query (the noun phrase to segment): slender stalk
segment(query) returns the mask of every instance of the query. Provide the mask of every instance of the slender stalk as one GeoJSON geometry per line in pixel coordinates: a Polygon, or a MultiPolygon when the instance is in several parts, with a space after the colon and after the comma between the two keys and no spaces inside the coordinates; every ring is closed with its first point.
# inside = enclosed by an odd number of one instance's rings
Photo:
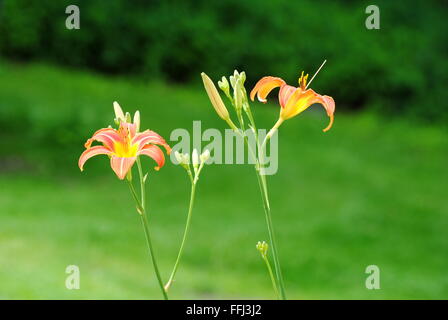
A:
{"type": "Polygon", "coordinates": [[[266,256],[264,256],[262,257],[266,264],[270,277],[272,282],[273,288],[277,297],[277,298],[281,298],[280,297],[277,286],[276,281],[276,279],[274,275],[268,259],[266,256]]]}
{"type": "Polygon", "coordinates": [[[270,207],[267,186],[265,176],[260,173],[260,171],[257,171],[257,174],[259,182],[260,189],[262,196],[268,230],[274,263],[274,267],[276,275],[278,286],[280,290],[280,298],[286,301],[286,297],[284,285],[278,254],[276,242],[272,220],[270,207]]]}
{"type": "MultiPolygon", "coordinates": [[[[284,300],[286,299],[284,284],[279,260],[271,214],[266,178],[262,171],[264,162],[263,151],[267,142],[281,124],[284,120],[280,118],[265,138],[262,144],[260,144],[254,119],[249,107],[248,108],[246,113],[252,126],[257,143],[258,155],[257,157],[248,142],[247,136],[234,127],[233,122],[231,126],[234,131],[241,134],[252,155],[255,157],[255,168],[262,197],[265,214],[272,251],[274,266],[276,277],[272,277],[272,270],[269,266],[271,277],[279,297],[284,300]],[[279,293],[277,288],[280,288],[279,293]]],[[[243,96],[247,96],[246,92],[243,96]]],[[[229,100],[233,103],[232,99],[229,100]]],[[[240,123],[242,125],[241,120],[240,123]]]]}
{"type": "Polygon", "coordinates": [[[281,118],[278,119],[278,120],[271,129],[266,136],[263,142],[261,147],[261,151],[263,151],[266,145],[266,144],[270,139],[283,122],[284,120],[281,118]]]}
{"type": "Polygon", "coordinates": [[[191,218],[194,204],[195,195],[196,183],[192,181],[190,199],[189,209],[188,212],[187,219],[184,232],[183,237],[176,261],[170,277],[164,288],[165,288],[165,291],[168,291],[170,287],[173,282],[180,262],[184,247],[191,222],[191,218]]]}
{"type": "MultiPolygon", "coordinates": [[[[286,300],[286,295],[284,285],[277,249],[272,220],[267,186],[266,178],[264,174],[262,174],[262,170],[261,166],[263,165],[264,161],[263,151],[267,140],[270,138],[269,133],[266,137],[261,146],[258,140],[258,136],[253,118],[251,121],[254,128],[255,138],[257,142],[258,152],[258,157],[256,157],[256,162],[255,167],[256,171],[263,203],[268,230],[271,245],[272,249],[272,253],[274,262],[274,267],[276,275],[276,288],[280,288],[278,295],[282,300],[286,300]]],[[[275,131],[279,127],[283,121],[280,118],[271,130],[270,133],[275,131]]],[[[245,142],[252,154],[253,154],[253,150],[248,142],[246,135],[243,136],[245,142]]]]}
{"type": "Polygon", "coordinates": [[[164,299],[168,301],[168,296],[164,289],[163,284],[157,263],[155,256],[150,234],[149,226],[146,212],[145,189],[145,183],[142,171],[141,163],[139,158],[137,158],[137,164],[139,175],[140,184],[141,198],[139,199],[137,195],[136,191],[132,182],[128,180],[130,189],[135,201],[137,205],[137,211],[139,212],[142,224],[149,253],[159,285],[161,289],[164,299]]]}
{"type": "MultiPolygon", "coordinates": [[[[258,145],[259,149],[258,156],[259,168],[256,170],[259,182],[260,189],[262,196],[265,211],[265,215],[269,236],[271,245],[275,271],[280,295],[280,299],[286,300],[286,295],[285,291],[284,284],[277,248],[276,241],[272,220],[267,184],[266,177],[263,172],[264,158],[263,154],[265,145],[264,141],[262,148],[258,145]]],[[[258,144],[258,138],[257,141],[258,144]]]]}
{"type": "Polygon", "coordinates": [[[141,214],[143,215],[140,215],[143,227],[144,227],[145,235],[149,252],[154,268],[158,282],[165,300],[168,300],[168,296],[163,286],[163,283],[154,254],[154,252],[151,240],[149,228],[147,219],[146,214],[141,214]]]}

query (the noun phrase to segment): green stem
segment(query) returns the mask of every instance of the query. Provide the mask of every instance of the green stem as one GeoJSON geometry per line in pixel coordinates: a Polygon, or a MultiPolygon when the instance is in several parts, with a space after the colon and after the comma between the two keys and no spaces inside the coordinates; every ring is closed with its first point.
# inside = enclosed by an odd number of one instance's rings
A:
{"type": "MultiPolygon", "coordinates": [[[[262,196],[268,230],[274,263],[274,267],[275,269],[278,286],[280,290],[280,298],[286,301],[286,297],[284,285],[278,254],[276,242],[272,220],[268,192],[266,178],[261,172],[261,166],[257,172],[260,189],[262,196]]],[[[263,156],[258,156],[262,158],[259,161],[259,165],[262,166],[263,162],[263,156]]]]}
{"type": "Polygon", "coordinates": [[[128,180],[131,192],[137,205],[137,209],[140,215],[141,220],[149,253],[150,258],[151,258],[155,273],[164,298],[166,300],[168,300],[168,296],[164,289],[163,284],[155,256],[150,234],[149,226],[147,218],[146,210],[145,191],[145,182],[143,176],[141,164],[139,158],[137,158],[137,167],[138,167],[140,183],[141,199],[139,200],[136,192],[132,182],[128,180]]]}
{"type": "Polygon", "coordinates": [[[278,129],[283,122],[284,120],[281,118],[278,119],[278,120],[271,129],[266,136],[262,144],[261,149],[262,150],[264,150],[265,147],[267,142],[268,142],[277,129],[278,129]]]}
{"type": "MultiPolygon", "coordinates": [[[[266,139],[264,140],[262,148],[260,145],[258,139],[258,135],[256,130],[255,123],[252,123],[254,130],[255,134],[255,138],[257,142],[258,152],[258,157],[256,157],[256,162],[255,167],[259,184],[260,190],[262,197],[265,214],[272,251],[273,258],[274,262],[274,267],[276,275],[276,287],[279,287],[280,289],[279,295],[282,300],[286,300],[286,295],[285,291],[283,278],[279,261],[275,237],[271,214],[267,185],[266,178],[262,173],[262,167],[264,162],[263,149],[264,148],[266,139]]],[[[245,134],[243,137],[245,142],[252,154],[255,156],[245,134]]],[[[275,129],[280,125],[282,121],[278,121],[274,127],[275,129]]]]}
{"type": "Polygon", "coordinates": [[[173,281],[177,271],[184,247],[191,222],[191,219],[193,208],[195,196],[196,183],[192,181],[190,200],[189,208],[187,218],[186,224],[181,244],[177,257],[175,264],[170,277],[166,285],[165,286],[165,290],[168,291],[173,281]]]}
{"type": "Polygon", "coordinates": [[[165,300],[168,300],[168,296],[163,286],[163,283],[154,254],[153,246],[152,245],[148,223],[146,216],[146,214],[141,214],[143,215],[140,215],[142,223],[143,226],[145,231],[145,235],[149,252],[153,265],[159,285],[161,289],[163,296],[165,300]]]}
{"type": "Polygon", "coordinates": [[[275,293],[278,299],[280,297],[277,286],[276,282],[276,278],[275,278],[271,267],[269,261],[267,257],[263,256],[262,257],[265,262],[270,276],[275,293]]]}

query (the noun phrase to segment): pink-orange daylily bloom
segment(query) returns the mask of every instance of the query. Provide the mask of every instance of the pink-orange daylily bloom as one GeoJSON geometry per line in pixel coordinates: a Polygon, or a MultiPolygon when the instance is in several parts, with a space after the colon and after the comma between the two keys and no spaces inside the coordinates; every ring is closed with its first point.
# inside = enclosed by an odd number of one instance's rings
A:
{"type": "Polygon", "coordinates": [[[249,95],[253,102],[256,94],[259,101],[265,103],[267,102],[266,98],[273,89],[280,87],[279,96],[279,101],[281,108],[279,121],[281,122],[297,115],[302,112],[315,103],[321,104],[325,109],[327,114],[330,119],[329,125],[323,130],[324,132],[329,130],[333,123],[335,107],[335,103],[332,97],[324,95],[324,96],[318,94],[311,89],[307,89],[307,81],[308,75],[304,76],[302,71],[302,74],[299,80],[299,87],[295,87],[287,84],[284,80],[278,77],[266,76],[259,80],[249,95]]]}
{"type": "Polygon", "coordinates": [[[110,163],[111,167],[119,179],[124,179],[136,160],[138,156],[145,155],[150,157],[156,161],[157,165],[154,169],[158,170],[165,164],[165,158],[163,152],[157,145],[163,146],[169,155],[171,149],[162,137],[153,131],[149,130],[138,132],[138,123],[134,119],[134,123],[128,123],[121,120],[118,130],[113,128],[104,128],[97,131],[94,134],[85,144],[86,149],[80,157],[78,162],[79,168],[83,171],[84,165],[87,160],[94,156],[103,154],[110,156],[110,163]],[[91,146],[94,141],[100,142],[102,145],[91,146]]]}

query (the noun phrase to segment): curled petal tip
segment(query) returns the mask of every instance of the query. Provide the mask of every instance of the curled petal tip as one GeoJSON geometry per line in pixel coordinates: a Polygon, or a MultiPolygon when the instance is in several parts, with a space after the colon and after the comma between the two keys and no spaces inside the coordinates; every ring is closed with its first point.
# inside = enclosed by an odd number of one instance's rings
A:
{"type": "Polygon", "coordinates": [[[93,141],[93,139],[88,139],[84,145],[84,146],[86,149],[90,148],[93,141]]]}
{"type": "Polygon", "coordinates": [[[266,76],[261,79],[257,82],[255,86],[252,90],[250,94],[250,98],[253,102],[256,94],[257,95],[258,100],[264,103],[268,100],[266,98],[271,91],[275,88],[284,86],[286,84],[285,81],[278,77],[266,76]]]}
{"type": "Polygon", "coordinates": [[[334,116],[332,115],[330,115],[330,121],[328,125],[324,130],[323,128],[323,132],[326,132],[330,130],[333,124],[334,118],[334,116]]]}

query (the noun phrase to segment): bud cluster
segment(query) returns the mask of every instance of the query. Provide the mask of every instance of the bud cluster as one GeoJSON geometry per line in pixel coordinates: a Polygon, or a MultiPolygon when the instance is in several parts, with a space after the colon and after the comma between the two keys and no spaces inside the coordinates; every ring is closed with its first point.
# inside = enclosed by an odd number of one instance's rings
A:
{"type": "Polygon", "coordinates": [[[134,115],[133,121],[132,122],[131,115],[129,112],[124,113],[120,105],[115,101],[113,104],[115,115],[114,121],[116,125],[120,126],[121,121],[122,122],[127,123],[134,123],[136,128],[136,132],[139,132],[140,126],[140,112],[137,110],[134,115]]]}
{"type": "Polygon", "coordinates": [[[194,184],[198,181],[200,173],[205,164],[210,157],[210,152],[207,148],[200,156],[197,150],[198,149],[194,149],[191,156],[191,162],[190,157],[188,153],[181,153],[177,151],[173,152],[177,161],[187,172],[191,179],[194,184]],[[190,164],[192,165],[193,170],[192,172],[190,164]]]}
{"type": "Polygon", "coordinates": [[[265,241],[260,241],[256,244],[256,248],[260,253],[263,259],[265,259],[267,257],[268,245],[265,241]]]}
{"type": "MultiPolygon", "coordinates": [[[[255,126],[249,106],[247,94],[244,84],[246,80],[246,76],[245,72],[238,72],[236,69],[233,74],[229,77],[229,81],[226,77],[222,77],[218,84],[219,87],[234,107],[241,130],[244,131],[244,123],[243,110],[249,119],[251,128],[254,128],[255,126]]],[[[229,124],[230,127],[236,131],[240,132],[231,119],[228,111],[212,80],[204,73],[201,73],[205,88],[208,94],[210,100],[218,115],[229,124]]]]}

